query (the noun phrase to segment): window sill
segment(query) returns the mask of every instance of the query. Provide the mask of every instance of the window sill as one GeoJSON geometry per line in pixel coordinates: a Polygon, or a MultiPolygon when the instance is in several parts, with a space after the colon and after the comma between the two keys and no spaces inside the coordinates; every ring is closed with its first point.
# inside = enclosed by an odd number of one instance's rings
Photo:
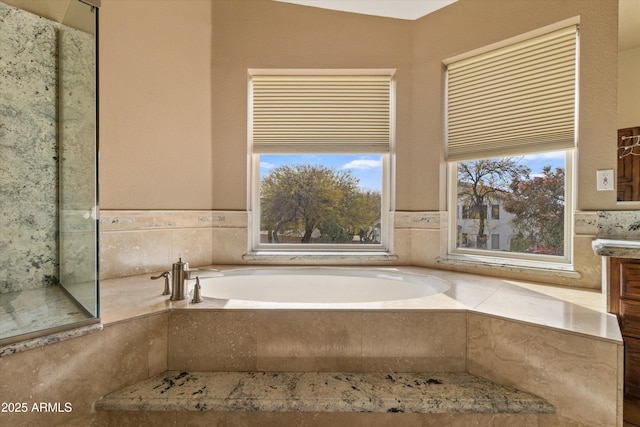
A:
{"type": "Polygon", "coordinates": [[[369,262],[382,262],[397,261],[400,257],[387,252],[347,252],[325,251],[257,251],[247,253],[243,255],[243,260],[252,261],[268,261],[309,262],[318,263],[344,261],[356,263],[369,262]]]}
{"type": "Polygon", "coordinates": [[[492,257],[487,257],[464,255],[458,255],[456,254],[436,259],[439,264],[450,266],[472,267],[485,268],[487,271],[506,270],[546,276],[560,276],[577,279],[581,278],[581,273],[574,270],[572,265],[568,264],[561,264],[549,262],[531,261],[492,257]]]}

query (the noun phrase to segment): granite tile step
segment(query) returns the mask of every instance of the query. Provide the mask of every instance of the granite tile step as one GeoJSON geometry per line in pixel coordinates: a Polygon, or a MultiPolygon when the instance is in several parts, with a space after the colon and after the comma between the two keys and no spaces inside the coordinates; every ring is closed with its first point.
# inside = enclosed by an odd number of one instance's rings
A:
{"type": "Polygon", "coordinates": [[[332,372],[190,372],[168,371],[161,374],[107,395],[96,403],[96,409],[108,411],[205,411],[326,412],[431,413],[507,413],[514,414],[555,413],[555,407],[542,398],[465,373],[354,373],[332,372]]]}

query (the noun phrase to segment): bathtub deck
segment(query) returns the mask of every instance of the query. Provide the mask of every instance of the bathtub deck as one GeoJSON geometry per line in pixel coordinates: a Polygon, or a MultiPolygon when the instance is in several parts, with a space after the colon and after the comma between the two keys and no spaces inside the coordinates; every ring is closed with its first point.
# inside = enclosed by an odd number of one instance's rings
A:
{"type": "Polygon", "coordinates": [[[190,372],[169,371],[107,395],[96,403],[96,409],[110,411],[204,411],[233,412],[237,411],[288,412],[322,412],[427,413],[440,414],[449,413],[490,414],[505,413],[512,414],[555,413],[555,408],[542,398],[488,381],[466,373],[364,373],[298,372],[190,372]]]}

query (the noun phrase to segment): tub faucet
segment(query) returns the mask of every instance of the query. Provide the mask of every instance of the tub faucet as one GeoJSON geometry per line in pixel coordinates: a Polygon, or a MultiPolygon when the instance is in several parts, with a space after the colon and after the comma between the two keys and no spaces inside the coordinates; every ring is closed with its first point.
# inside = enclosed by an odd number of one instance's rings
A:
{"type": "Polygon", "coordinates": [[[166,271],[157,276],[151,276],[151,280],[156,280],[164,277],[165,281],[164,286],[164,290],[162,294],[163,295],[170,295],[171,291],[170,290],[169,280],[170,272],[166,271]]]}
{"type": "Polygon", "coordinates": [[[170,300],[182,300],[186,299],[186,282],[189,277],[188,263],[183,263],[180,257],[179,261],[173,264],[171,273],[166,271],[157,276],[150,276],[153,281],[161,278],[165,278],[165,286],[163,295],[170,295],[170,300]],[[169,278],[171,278],[171,288],[169,285],[169,278]]]}
{"type": "Polygon", "coordinates": [[[201,295],[201,287],[199,277],[196,277],[196,282],[194,287],[193,298],[191,302],[195,304],[195,303],[199,303],[203,301],[201,295]]]}
{"type": "Polygon", "coordinates": [[[187,276],[188,265],[187,263],[183,263],[181,258],[179,258],[179,261],[173,264],[171,278],[172,276],[172,290],[170,300],[184,300],[186,297],[186,291],[185,293],[187,276]]]}

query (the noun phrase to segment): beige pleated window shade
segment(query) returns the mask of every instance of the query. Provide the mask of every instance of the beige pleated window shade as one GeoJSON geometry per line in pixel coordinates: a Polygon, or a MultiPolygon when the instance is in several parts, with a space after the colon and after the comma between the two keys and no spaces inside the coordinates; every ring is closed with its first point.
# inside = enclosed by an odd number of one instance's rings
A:
{"type": "Polygon", "coordinates": [[[448,64],[447,127],[448,160],[466,160],[565,149],[575,147],[577,56],[577,25],[459,61],[448,64]]]}
{"type": "Polygon", "coordinates": [[[321,153],[334,152],[379,153],[388,152],[390,143],[391,75],[252,75],[251,79],[252,109],[251,137],[254,153],[321,153]]]}

